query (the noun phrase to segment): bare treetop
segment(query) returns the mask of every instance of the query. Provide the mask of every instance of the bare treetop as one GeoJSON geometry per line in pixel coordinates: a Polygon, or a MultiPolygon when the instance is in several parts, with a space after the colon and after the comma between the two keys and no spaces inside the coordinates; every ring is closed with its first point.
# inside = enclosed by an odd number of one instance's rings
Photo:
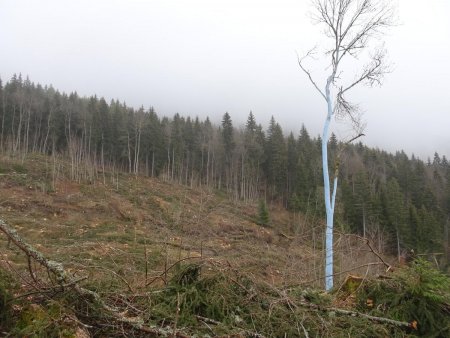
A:
{"type": "Polygon", "coordinates": [[[346,56],[352,57],[359,60],[363,51],[367,51],[371,40],[376,39],[383,35],[386,29],[394,24],[395,11],[391,1],[379,0],[312,0],[313,8],[312,19],[318,24],[325,26],[325,35],[330,38],[331,46],[324,54],[329,58],[331,70],[328,76],[324,92],[320,88],[310,72],[302,63],[305,59],[314,55],[315,49],[310,50],[303,58],[299,57],[298,61],[301,68],[308,76],[311,82],[325,100],[327,99],[327,92],[331,85],[336,88],[336,92],[333,113],[337,118],[349,118],[358,133],[362,131],[363,127],[360,120],[359,107],[346,99],[345,94],[351,89],[360,84],[371,86],[380,85],[384,75],[389,72],[389,66],[386,61],[386,52],[383,45],[374,47],[368,56],[368,60],[358,73],[349,81],[344,81],[341,77],[341,71],[340,66],[346,56]]]}
{"type": "Polygon", "coordinates": [[[348,53],[356,56],[359,52],[366,47],[369,39],[383,33],[383,29],[388,27],[393,24],[394,11],[392,6],[383,0],[313,0],[313,5],[315,9],[315,13],[312,17],[317,23],[321,23],[326,25],[325,33],[331,38],[335,39],[335,49],[332,51],[339,51],[340,55],[334,55],[337,63],[348,53]]]}

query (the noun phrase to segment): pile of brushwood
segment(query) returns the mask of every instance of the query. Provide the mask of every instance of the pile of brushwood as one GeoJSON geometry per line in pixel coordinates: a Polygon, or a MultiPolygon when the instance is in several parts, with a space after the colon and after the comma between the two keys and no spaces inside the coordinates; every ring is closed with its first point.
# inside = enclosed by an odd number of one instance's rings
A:
{"type": "Polygon", "coordinates": [[[367,280],[363,279],[354,283],[350,279],[331,294],[306,289],[302,287],[280,288],[243,274],[226,261],[198,259],[195,263],[188,264],[180,262],[161,275],[160,282],[149,281],[146,287],[138,290],[131,285],[124,291],[109,287],[107,282],[87,279],[82,276],[75,277],[67,272],[59,263],[49,260],[27,243],[10,227],[0,220],[0,229],[24,255],[29,264],[23,265],[23,270],[9,262],[2,261],[0,279],[0,335],[8,337],[228,337],[408,337],[416,336],[450,337],[450,278],[436,270],[424,260],[417,260],[407,267],[399,268],[383,278],[367,280]],[[47,280],[33,270],[34,263],[46,270],[47,280]]]}
{"type": "Polygon", "coordinates": [[[369,307],[371,309],[370,313],[376,316],[380,315],[405,321],[413,319],[413,324],[417,330],[416,334],[428,337],[450,337],[450,277],[442,273],[433,267],[431,263],[419,258],[415,260],[407,267],[400,268],[387,278],[368,280],[358,292],[358,308],[363,311],[369,307]]]}

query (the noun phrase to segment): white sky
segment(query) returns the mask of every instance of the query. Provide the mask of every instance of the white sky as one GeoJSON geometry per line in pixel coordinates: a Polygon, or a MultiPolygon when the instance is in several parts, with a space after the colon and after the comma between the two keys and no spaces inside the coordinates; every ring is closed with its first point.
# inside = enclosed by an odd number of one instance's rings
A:
{"type": "MultiPolygon", "coordinates": [[[[185,115],[209,117],[218,123],[225,111],[229,112],[236,126],[244,122],[250,110],[264,126],[273,114],[285,131],[298,131],[303,122],[314,136],[320,132],[325,115],[325,105],[298,67],[295,51],[302,53],[323,41],[319,27],[312,25],[307,13],[310,9],[308,0],[71,0],[0,0],[0,76],[5,82],[15,73],[29,74],[31,81],[52,85],[63,92],[77,91],[81,95],[99,95],[108,99],[117,98],[133,106],[153,106],[160,115],[172,115],[177,112],[185,115]]],[[[394,72],[388,75],[381,88],[360,88],[353,94],[363,108],[367,125],[364,143],[391,151],[400,149],[423,157],[432,156],[435,150],[450,157],[450,87],[448,80],[450,76],[450,0],[399,0],[398,13],[400,25],[391,29],[386,41],[389,57],[394,65],[394,72]]],[[[347,137],[345,125],[336,131],[339,136],[347,137]]],[[[311,68],[321,70],[318,64],[310,63],[311,68]]],[[[324,78],[317,77],[318,82],[323,84],[324,78]]]]}

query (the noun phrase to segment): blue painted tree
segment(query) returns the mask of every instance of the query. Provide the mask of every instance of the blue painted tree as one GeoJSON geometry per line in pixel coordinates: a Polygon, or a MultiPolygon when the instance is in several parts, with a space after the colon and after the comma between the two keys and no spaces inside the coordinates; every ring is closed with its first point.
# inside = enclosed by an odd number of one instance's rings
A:
{"type": "Polygon", "coordinates": [[[322,138],[322,159],[326,216],[325,271],[325,287],[328,292],[333,286],[333,222],[339,170],[339,162],[335,162],[332,189],[330,185],[330,179],[328,157],[328,147],[330,125],[333,117],[348,118],[352,124],[356,133],[349,142],[362,135],[363,126],[357,105],[353,104],[346,99],[346,94],[355,87],[362,84],[371,86],[380,85],[383,77],[389,70],[385,60],[386,52],[383,47],[370,48],[370,44],[375,38],[379,38],[387,28],[393,25],[394,10],[387,0],[313,0],[313,8],[312,17],[315,22],[325,28],[324,32],[329,43],[325,48],[323,55],[327,61],[327,72],[324,89],[322,89],[314,79],[312,73],[305,65],[306,59],[313,57],[316,53],[316,48],[309,51],[302,58],[298,57],[299,66],[325,101],[327,109],[322,138]],[[353,65],[360,63],[361,67],[356,71],[356,75],[350,81],[348,76],[342,76],[353,65]],[[347,64],[343,65],[348,60],[352,60],[351,65],[347,64]],[[360,62],[365,59],[364,63],[360,62]]]}

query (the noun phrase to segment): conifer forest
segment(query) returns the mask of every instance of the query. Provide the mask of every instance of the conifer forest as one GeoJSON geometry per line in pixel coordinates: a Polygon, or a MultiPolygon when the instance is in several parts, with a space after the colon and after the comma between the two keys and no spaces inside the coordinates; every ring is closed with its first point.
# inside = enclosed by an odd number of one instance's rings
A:
{"type": "Polygon", "coordinates": [[[136,109],[116,100],[61,92],[53,87],[35,83],[19,74],[0,84],[0,188],[2,192],[0,203],[1,258],[0,263],[0,335],[7,337],[331,337],[447,337],[450,331],[449,262],[450,166],[446,157],[437,153],[425,162],[400,150],[394,154],[364,145],[361,137],[343,143],[333,133],[328,141],[329,171],[339,178],[335,209],[333,278],[337,283],[323,291],[325,219],[322,168],[323,142],[300,123],[298,132],[285,132],[273,116],[265,127],[250,110],[244,125],[237,125],[227,111],[217,123],[194,116],[160,116],[152,107],[136,109]]]}
{"type": "MultiPolygon", "coordinates": [[[[190,187],[206,187],[226,192],[233,199],[241,202],[262,200],[271,205],[278,205],[292,212],[311,213],[323,217],[323,182],[321,174],[320,136],[311,135],[301,122],[297,132],[284,132],[273,116],[265,129],[261,122],[250,110],[245,125],[234,125],[232,116],[225,112],[220,123],[212,123],[210,119],[176,114],[172,117],[160,116],[152,107],[136,109],[116,100],[109,102],[96,96],[80,97],[76,92],[64,93],[50,86],[35,83],[17,74],[0,84],[0,111],[1,121],[0,150],[2,154],[24,159],[31,153],[40,153],[56,158],[69,158],[71,179],[77,182],[89,182],[111,180],[120,173],[152,177],[190,187]],[[114,173],[106,178],[105,172],[114,173]]],[[[436,153],[425,160],[405,154],[402,150],[392,153],[366,146],[359,139],[354,143],[341,143],[332,135],[328,145],[331,156],[330,171],[334,172],[338,166],[340,183],[336,208],[336,224],[339,231],[355,233],[361,236],[382,239],[383,251],[399,256],[412,250],[417,254],[448,253],[448,233],[450,209],[450,165],[447,158],[436,153]]]]}

